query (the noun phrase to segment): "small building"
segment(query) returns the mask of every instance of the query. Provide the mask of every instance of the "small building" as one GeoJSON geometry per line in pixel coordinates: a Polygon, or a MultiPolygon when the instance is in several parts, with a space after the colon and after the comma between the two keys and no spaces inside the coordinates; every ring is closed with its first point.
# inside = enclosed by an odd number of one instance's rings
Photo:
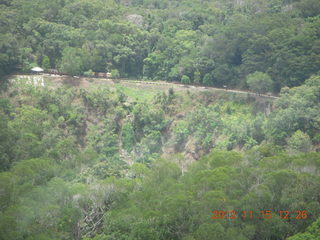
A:
{"type": "Polygon", "coordinates": [[[31,69],[31,72],[36,73],[40,73],[44,71],[42,68],[38,67],[35,67],[31,69]]]}

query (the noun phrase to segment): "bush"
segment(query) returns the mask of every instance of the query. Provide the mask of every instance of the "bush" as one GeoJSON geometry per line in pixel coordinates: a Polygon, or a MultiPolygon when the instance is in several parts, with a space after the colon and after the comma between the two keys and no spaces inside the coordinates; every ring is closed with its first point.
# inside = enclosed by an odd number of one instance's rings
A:
{"type": "Polygon", "coordinates": [[[135,142],[134,136],[134,132],[133,127],[130,123],[125,123],[122,129],[122,141],[124,149],[126,149],[129,153],[132,150],[135,142]]]}
{"type": "Polygon", "coordinates": [[[90,77],[94,76],[94,74],[92,70],[91,69],[89,70],[85,72],[84,73],[85,78],[86,77],[90,77]]]}
{"type": "Polygon", "coordinates": [[[195,71],[194,74],[194,82],[198,84],[201,82],[201,73],[199,71],[195,71]]]}
{"type": "Polygon", "coordinates": [[[181,82],[184,84],[190,84],[190,82],[191,82],[189,77],[185,75],[183,75],[181,79],[181,82]]]}
{"type": "Polygon", "coordinates": [[[43,60],[42,61],[42,67],[46,70],[47,70],[51,68],[50,60],[48,56],[44,56],[43,60]]]}
{"type": "Polygon", "coordinates": [[[311,151],[312,142],[311,141],[309,135],[299,130],[298,129],[288,140],[288,148],[289,152],[294,154],[296,153],[303,152],[307,152],[311,151]]]}
{"type": "Polygon", "coordinates": [[[111,69],[111,74],[113,78],[119,78],[120,76],[120,74],[118,70],[117,69],[113,69],[112,71],[111,69]]]}
{"type": "Polygon", "coordinates": [[[212,83],[211,79],[212,79],[211,75],[209,73],[205,74],[205,75],[203,79],[203,84],[207,86],[210,86],[212,83]]]}
{"type": "Polygon", "coordinates": [[[261,93],[263,93],[274,90],[273,89],[273,82],[269,75],[265,73],[261,72],[254,72],[256,73],[249,74],[247,77],[247,83],[250,89],[251,90],[260,94],[261,93]]]}

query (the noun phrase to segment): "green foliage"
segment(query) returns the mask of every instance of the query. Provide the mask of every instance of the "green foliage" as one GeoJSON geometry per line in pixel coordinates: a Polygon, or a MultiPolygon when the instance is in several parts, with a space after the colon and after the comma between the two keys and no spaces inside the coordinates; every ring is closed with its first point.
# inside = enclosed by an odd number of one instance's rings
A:
{"type": "Polygon", "coordinates": [[[254,118],[251,114],[249,109],[235,104],[230,104],[226,102],[220,102],[222,103],[213,104],[206,107],[201,105],[188,114],[185,119],[177,123],[174,129],[174,141],[176,149],[178,150],[184,147],[189,136],[193,136],[195,147],[209,152],[214,147],[221,149],[231,149],[236,147],[240,147],[244,149],[249,149],[256,145],[264,139],[264,136],[260,136],[256,133],[263,134],[262,130],[257,127],[257,120],[264,121],[264,117],[259,116],[255,121],[254,118]]]}
{"type": "Polygon", "coordinates": [[[133,148],[135,141],[134,137],[134,133],[133,126],[129,123],[127,123],[123,125],[122,132],[122,140],[123,148],[130,152],[133,148]]]}
{"type": "Polygon", "coordinates": [[[49,160],[43,159],[31,159],[29,160],[25,160],[20,162],[13,166],[12,170],[11,170],[14,175],[18,176],[18,183],[22,184],[26,183],[30,183],[33,185],[38,185],[42,184],[52,177],[53,177],[53,170],[52,164],[49,160]]]}
{"type": "Polygon", "coordinates": [[[189,0],[179,1],[153,1],[149,0],[111,1],[105,2],[98,0],[93,3],[85,0],[40,2],[36,0],[28,4],[20,0],[16,0],[13,5],[5,1],[1,6],[1,33],[0,46],[1,51],[0,62],[0,77],[14,71],[16,66],[22,67],[24,71],[29,71],[32,66],[40,65],[47,69],[53,67],[72,75],[80,75],[90,69],[94,72],[112,72],[113,77],[135,77],[160,80],[180,81],[183,75],[189,76],[192,82],[199,83],[208,73],[212,78],[202,82],[206,85],[246,87],[246,76],[255,72],[267,73],[273,80],[275,91],[279,91],[282,86],[299,86],[313,74],[318,74],[319,56],[319,44],[318,37],[319,19],[318,2],[314,0],[304,0],[291,2],[274,0],[269,2],[265,0],[257,2],[246,0],[240,3],[218,0],[214,2],[208,1],[193,2],[189,0]],[[183,16],[177,15],[172,12],[184,12],[183,16]]]}
{"type": "MultiPolygon", "coordinates": [[[[234,239],[247,239],[262,238],[270,236],[284,236],[292,234],[298,229],[303,229],[304,223],[296,222],[294,227],[290,222],[276,218],[278,212],[273,212],[274,219],[266,221],[255,221],[250,223],[240,220],[231,226],[227,224],[223,225],[223,220],[210,221],[210,212],[214,209],[234,209],[238,207],[248,207],[253,210],[259,212],[261,208],[273,209],[281,203],[283,208],[293,208],[294,202],[285,202],[286,190],[297,189],[305,185],[305,179],[302,179],[304,174],[285,170],[289,166],[293,167],[294,163],[293,158],[289,160],[278,155],[275,160],[283,165],[276,166],[279,170],[262,165],[247,169],[246,159],[237,153],[216,151],[192,165],[189,172],[182,177],[178,173],[174,165],[160,161],[151,172],[137,182],[141,190],[131,193],[126,201],[116,209],[111,210],[108,214],[105,235],[110,236],[116,234],[133,235],[137,238],[142,238],[154,229],[162,229],[156,239],[166,239],[176,237],[180,239],[212,239],[210,232],[223,236],[226,234],[234,239]],[[175,231],[161,228],[162,224],[168,224],[175,227],[175,231]],[[130,224],[124,220],[130,216],[131,220],[135,219],[140,224],[130,224]],[[150,230],[144,227],[146,223],[150,230]],[[272,194],[277,197],[273,199],[272,194]],[[269,231],[264,231],[267,227],[269,231]],[[256,179],[259,175],[260,179],[256,179]]],[[[307,195],[302,196],[294,190],[290,192],[290,199],[294,201],[307,201],[307,195]]],[[[302,156],[308,159],[312,156],[302,156]]],[[[262,161],[270,161],[266,158],[262,161]]],[[[308,222],[312,222],[311,218],[308,222]]]]}
{"type": "Polygon", "coordinates": [[[185,75],[184,74],[181,78],[181,83],[186,84],[190,84],[191,82],[189,77],[185,75]]]}
{"type": "Polygon", "coordinates": [[[0,171],[7,170],[9,169],[13,156],[14,153],[12,147],[13,149],[14,141],[13,134],[12,130],[8,127],[8,123],[9,119],[5,114],[0,111],[0,136],[1,134],[0,143],[0,171]]]}
{"type": "Polygon", "coordinates": [[[203,82],[204,85],[208,86],[212,85],[211,74],[208,73],[204,75],[203,82]]]}
{"type": "Polygon", "coordinates": [[[256,73],[249,74],[247,77],[247,83],[252,91],[260,93],[265,93],[269,91],[272,91],[272,87],[273,83],[269,75],[265,73],[259,72],[254,72],[256,73]]]}
{"type": "Polygon", "coordinates": [[[83,75],[87,77],[92,77],[94,74],[92,70],[90,68],[89,70],[84,72],[83,75]]]}
{"type": "Polygon", "coordinates": [[[311,226],[308,227],[307,231],[303,233],[299,233],[293,236],[288,238],[288,240],[305,240],[318,239],[320,235],[320,221],[318,218],[318,220],[314,222],[311,226]]]}
{"type": "Polygon", "coordinates": [[[215,236],[216,240],[217,239],[223,238],[225,234],[224,229],[224,228],[220,223],[208,224],[210,223],[205,223],[201,225],[200,225],[198,229],[196,231],[194,235],[195,235],[196,239],[200,239],[207,240],[212,239],[212,236],[215,236]]]}
{"type": "Polygon", "coordinates": [[[117,136],[114,131],[113,126],[110,126],[107,122],[103,128],[96,127],[98,126],[93,126],[88,135],[89,146],[91,146],[97,153],[102,155],[106,157],[116,157],[116,156],[118,152],[118,140],[117,136]]]}
{"type": "Polygon", "coordinates": [[[315,0],[287,1],[190,1],[158,1],[143,0],[121,1],[82,0],[68,1],[4,1],[0,7],[0,76],[12,72],[17,65],[27,72],[34,65],[57,69],[72,75],[111,71],[113,77],[133,77],[200,83],[210,86],[248,87],[259,93],[283,88],[274,106],[269,99],[259,98],[255,103],[250,97],[216,91],[190,92],[186,95],[178,90],[155,94],[159,90],[146,92],[140,89],[122,88],[115,84],[116,90],[99,86],[85,88],[35,87],[15,81],[6,91],[1,92],[0,109],[0,238],[8,240],[33,239],[190,239],[284,239],[298,233],[293,239],[314,239],[318,237],[320,204],[319,153],[310,151],[318,147],[320,130],[319,125],[320,81],[319,72],[319,16],[318,4],[315,0]],[[273,219],[211,219],[213,210],[255,211],[271,210],[273,219]],[[278,219],[278,209],[309,211],[308,219],[278,219]]]}
{"type": "Polygon", "coordinates": [[[15,151],[15,155],[12,161],[17,161],[21,159],[26,159],[31,158],[40,157],[43,150],[44,152],[44,147],[41,143],[41,141],[44,137],[45,133],[50,129],[51,125],[51,120],[46,112],[31,106],[23,106],[22,108],[18,108],[16,113],[13,113],[12,116],[14,116],[14,120],[9,123],[9,127],[13,133],[15,141],[15,145],[14,147],[15,151]]]}
{"type": "Polygon", "coordinates": [[[42,60],[42,67],[46,70],[50,69],[51,67],[50,60],[48,56],[44,56],[44,58],[42,60]]]}
{"type": "Polygon", "coordinates": [[[201,73],[199,71],[195,71],[194,74],[193,78],[194,76],[194,83],[198,83],[197,84],[201,83],[201,73]]]}
{"type": "Polygon", "coordinates": [[[298,129],[288,140],[288,151],[291,153],[307,152],[311,151],[312,145],[312,143],[309,136],[301,131],[299,130],[298,129]]]}
{"type": "Polygon", "coordinates": [[[311,139],[318,134],[320,130],[318,125],[319,113],[317,110],[319,107],[319,76],[314,76],[307,80],[305,85],[287,90],[283,89],[280,99],[276,103],[277,109],[273,112],[268,124],[269,129],[268,134],[274,139],[277,144],[284,144],[285,138],[291,136],[295,131],[300,130],[309,135],[311,139]]]}
{"type": "Polygon", "coordinates": [[[111,69],[111,74],[113,78],[119,78],[120,76],[120,74],[118,70],[117,69],[113,69],[112,71],[111,69]]]}
{"type": "Polygon", "coordinates": [[[151,107],[151,106],[144,103],[139,104],[135,105],[132,111],[134,118],[133,125],[136,138],[137,141],[139,142],[143,136],[150,134],[154,131],[161,131],[165,128],[167,123],[165,119],[164,111],[158,107],[151,107]]]}
{"type": "Polygon", "coordinates": [[[62,53],[62,57],[59,70],[64,73],[66,73],[72,75],[81,75],[83,72],[85,67],[84,64],[84,55],[81,51],[80,49],[70,48],[65,48],[63,52],[62,53]]]}

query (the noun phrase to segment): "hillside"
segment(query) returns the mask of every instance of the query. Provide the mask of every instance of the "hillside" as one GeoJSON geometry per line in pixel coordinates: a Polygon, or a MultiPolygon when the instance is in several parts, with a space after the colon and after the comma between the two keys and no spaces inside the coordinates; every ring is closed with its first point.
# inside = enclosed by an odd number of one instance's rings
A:
{"type": "Polygon", "coordinates": [[[165,91],[156,88],[152,91],[131,85],[112,84],[100,79],[92,79],[82,86],[73,86],[72,81],[85,81],[71,78],[55,80],[46,79],[45,84],[30,84],[29,79],[20,76],[10,83],[1,95],[0,107],[1,138],[0,145],[1,166],[0,180],[1,198],[0,239],[12,240],[27,239],[193,239],[212,239],[213,232],[228,239],[284,239],[304,230],[319,217],[320,204],[319,153],[319,116],[320,78],[315,76],[307,80],[305,85],[295,88],[283,90],[278,100],[219,90],[187,89],[178,91],[171,88],[165,91]],[[216,211],[235,211],[239,216],[234,219],[212,214],[216,211]],[[293,211],[290,219],[281,211],[293,211]],[[244,211],[251,212],[246,219],[243,215],[244,211]]]}
{"type": "Polygon", "coordinates": [[[1,0],[0,5],[0,240],[320,240],[320,0],[48,0],[1,0]]]}
{"type": "Polygon", "coordinates": [[[189,82],[218,87],[225,85],[234,88],[249,88],[267,92],[279,92],[283,86],[291,87],[300,85],[313,74],[319,73],[320,55],[319,49],[320,25],[319,15],[320,3],[316,0],[262,0],[258,1],[244,0],[205,0],[201,1],[185,0],[131,0],[123,1],[101,0],[56,0],[52,1],[36,0],[29,1],[17,0],[0,2],[1,34],[0,45],[1,53],[0,58],[1,74],[7,74],[16,69],[27,72],[34,66],[38,65],[46,69],[55,69],[71,75],[89,75],[93,72],[110,72],[115,76],[157,80],[189,82]],[[261,81],[250,81],[257,78],[261,81]]]}

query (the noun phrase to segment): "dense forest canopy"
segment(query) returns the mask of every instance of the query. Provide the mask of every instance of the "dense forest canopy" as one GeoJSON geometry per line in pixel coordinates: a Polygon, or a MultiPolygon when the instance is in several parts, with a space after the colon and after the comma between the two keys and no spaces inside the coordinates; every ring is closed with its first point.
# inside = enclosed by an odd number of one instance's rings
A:
{"type": "Polygon", "coordinates": [[[1,0],[0,6],[0,240],[261,240],[320,240],[320,0],[55,0],[1,0]],[[146,88],[131,81],[103,79],[71,77],[76,76],[89,76],[93,72],[111,72],[114,77],[154,80],[176,81],[187,84],[249,89],[256,93],[166,83],[146,88]],[[35,65],[50,70],[55,69],[70,76],[26,75],[35,65]],[[268,92],[278,93],[280,97],[261,94],[268,92]]]}
{"type": "Polygon", "coordinates": [[[51,1],[39,0],[25,1],[21,0],[1,1],[0,17],[1,21],[0,58],[1,74],[7,74],[18,66],[29,72],[32,66],[39,65],[46,69],[58,69],[62,72],[74,75],[81,75],[91,71],[98,72],[111,72],[122,77],[129,77],[161,80],[190,82],[218,86],[225,85],[244,88],[250,87],[246,79],[255,73],[263,73],[270,82],[265,91],[279,91],[282,86],[292,87],[300,85],[313,74],[319,73],[320,57],[320,21],[319,17],[320,5],[319,0],[226,0],[170,0],[55,0],[51,1]]]}

